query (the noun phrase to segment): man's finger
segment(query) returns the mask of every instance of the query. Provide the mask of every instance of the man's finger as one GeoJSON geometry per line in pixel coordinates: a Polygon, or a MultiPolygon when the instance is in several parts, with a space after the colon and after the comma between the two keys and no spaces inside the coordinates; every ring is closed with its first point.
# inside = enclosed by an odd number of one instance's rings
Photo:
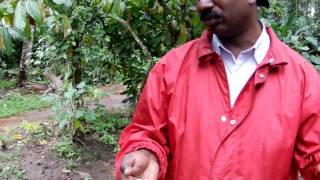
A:
{"type": "Polygon", "coordinates": [[[125,165],[121,165],[120,167],[120,171],[123,175],[126,168],[126,166],[125,165]]]}
{"type": "Polygon", "coordinates": [[[131,169],[134,165],[135,163],[135,159],[134,157],[129,155],[130,156],[125,156],[122,161],[120,168],[121,173],[127,176],[129,176],[131,171],[131,169]]]}
{"type": "Polygon", "coordinates": [[[123,173],[125,176],[132,176],[133,175],[132,171],[132,167],[126,167],[126,168],[123,173]]]}
{"type": "Polygon", "coordinates": [[[141,173],[141,168],[137,167],[139,166],[134,166],[130,168],[128,168],[126,169],[124,174],[127,175],[133,176],[136,177],[140,176],[142,172],[141,173]]]}

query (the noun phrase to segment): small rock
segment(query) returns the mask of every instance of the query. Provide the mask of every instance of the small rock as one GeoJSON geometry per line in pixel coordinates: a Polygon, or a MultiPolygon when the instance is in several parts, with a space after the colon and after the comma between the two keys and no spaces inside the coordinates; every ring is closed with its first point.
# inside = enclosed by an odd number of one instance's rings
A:
{"type": "Polygon", "coordinates": [[[62,173],[67,174],[67,175],[71,173],[71,170],[65,169],[66,168],[62,169],[62,173]]]}
{"type": "Polygon", "coordinates": [[[44,165],[43,168],[44,170],[49,169],[49,166],[48,165],[44,165]]]}
{"type": "Polygon", "coordinates": [[[83,180],[92,179],[91,175],[89,173],[85,172],[78,171],[77,173],[79,174],[81,179],[83,180]]]}
{"type": "Polygon", "coordinates": [[[43,163],[41,161],[37,161],[36,164],[37,165],[39,166],[43,163]]]}

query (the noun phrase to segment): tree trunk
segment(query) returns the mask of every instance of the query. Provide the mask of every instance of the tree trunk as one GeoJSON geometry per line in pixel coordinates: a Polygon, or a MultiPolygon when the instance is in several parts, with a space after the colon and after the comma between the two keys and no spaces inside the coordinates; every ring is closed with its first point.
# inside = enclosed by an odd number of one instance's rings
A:
{"type": "Polygon", "coordinates": [[[81,83],[82,77],[81,79],[82,72],[80,58],[78,61],[73,63],[74,68],[74,70],[75,68],[73,78],[75,86],[76,85],[77,85],[81,83]]]}
{"type": "Polygon", "coordinates": [[[19,73],[17,79],[17,86],[21,87],[24,84],[21,84],[27,80],[27,67],[26,63],[31,57],[32,50],[33,44],[34,30],[34,26],[31,26],[31,38],[29,39],[25,39],[23,43],[22,51],[21,56],[19,68],[19,73]]]}

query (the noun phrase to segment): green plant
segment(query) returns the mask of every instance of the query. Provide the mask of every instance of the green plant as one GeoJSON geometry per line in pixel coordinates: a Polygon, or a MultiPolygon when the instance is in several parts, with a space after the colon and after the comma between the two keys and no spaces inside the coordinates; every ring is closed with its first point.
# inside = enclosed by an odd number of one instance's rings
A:
{"type": "Polygon", "coordinates": [[[16,81],[16,80],[14,77],[13,79],[7,80],[0,80],[0,90],[10,89],[14,87],[15,87],[16,81]]]}
{"type": "Polygon", "coordinates": [[[7,117],[12,116],[16,114],[28,111],[33,110],[44,108],[49,106],[51,104],[43,100],[41,96],[33,94],[26,94],[24,95],[18,92],[12,92],[8,94],[4,97],[4,98],[0,100],[0,117],[7,117]]]}
{"type": "Polygon", "coordinates": [[[22,147],[23,149],[24,143],[15,143],[18,141],[23,141],[23,136],[22,134],[11,129],[6,129],[5,131],[1,132],[0,133],[0,151],[4,152],[0,154],[0,162],[9,162],[15,160],[20,160],[21,151],[22,147]]]}
{"type": "Polygon", "coordinates": [[[74,87],[71,83],[66,83],[66,86],[63,92],[63,97],[57,97],[58,99],[54,105],[53,110],[56,114],[56,119],[58,120],[60,129],[65,129],[74,139],[83,143],[79,136],[79,133],[84,134],[85,130],[85,125],[86,121],[91,121],[95,119],[95,115],[94,111],[89,109],[85,104],[84,97],[92,97],[97,100],[100,96],[100,93],[98,89],[88,86],[83,82],[74,87]]]}
{"type": "Polygon", "coordinates": [[[69,159],[71,160],[68,160],[65,168],[69,170],[73,170],[73,169],[77,168],[78,164],[74,159],[69,159]]]}
{"type": "Polygon", "coordinates": [[[22,129],[27,133],[28,137],[28,141],[30,141],[36,144],[42,144],[40,145],[46,144],[48,140],[52,137],[53,133],[52,135],[51,129],[49,123],[45,122],[39,123],[34,122],[36,123],[31,122],[23,121],[21,125],[20,124],[21,129],[22,129]]]}
{"type": "Polygon", "coordinates": [[[16,166],[12,164],[7,164],[0,173],[0,177],[3,177],[5,179],[23,179],[23,177],[24,171],[19,168],[16,166]]]}
{"type": "Polygon", "coordinates": [[[53,147],[54,153],[55,151],[57,155],[61,157],[66,158],[70,160],[77,160],[83,158],[83,155],[84,151],[73,143],[71,137],[63,137],[60,142],[53,147]]]}
{"type": "Polygon", "coordinates": [[[111,114],[106,111],[103,107],[100,107],[95,110],[97,118],[92,121],[88,124],[88,132],[93,132],[98,136],[98,140],[108,145],[110,145],[114,148],[114,152],[117,152],[118,150],[117,142],[119,137],[119,130],[123,128],[130,123],[129,118],[127,114],[129,112],[111,114]]]}
{"type": "Polygon", "coordinates": [[[298,17],[297,14],[290,11],[290,6],[287,6],[289,2],[281,1],[276,1],[271,4],[272,7],[267,10],[262,10],[262,14],[265,18],[265,20],[273,29],[277,34],[281,40],[301,54],[307,59],[320,71],[320,32],[319,19],[315,18],[311,15],[302,15],[306,13],[304,13],[298,17]]]}

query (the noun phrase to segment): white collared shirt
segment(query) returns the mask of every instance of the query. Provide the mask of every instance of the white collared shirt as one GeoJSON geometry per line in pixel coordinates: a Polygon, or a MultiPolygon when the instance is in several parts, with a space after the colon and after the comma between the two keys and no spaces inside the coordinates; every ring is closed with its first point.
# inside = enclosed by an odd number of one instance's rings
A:
{"type": "Polygon", "coordinates": [[[223,45],[216,35],[213,35],[212,42],[212,46],[214,51],[219,54],[222,59],[224,63],[227,75],[229,88],[230,97],[230,101],[232,108],[237,98],[244,87],[250,78],[255,72],[257,67],[262,61],[266,55],[270,45],[270,39],[265,26],[262,22],[263,26],[262,32],[256,43],[252,47],[247,49],[243,51],[239,54],[238,58],[235,58],[233,54],[227,49],[223,45]]]}

